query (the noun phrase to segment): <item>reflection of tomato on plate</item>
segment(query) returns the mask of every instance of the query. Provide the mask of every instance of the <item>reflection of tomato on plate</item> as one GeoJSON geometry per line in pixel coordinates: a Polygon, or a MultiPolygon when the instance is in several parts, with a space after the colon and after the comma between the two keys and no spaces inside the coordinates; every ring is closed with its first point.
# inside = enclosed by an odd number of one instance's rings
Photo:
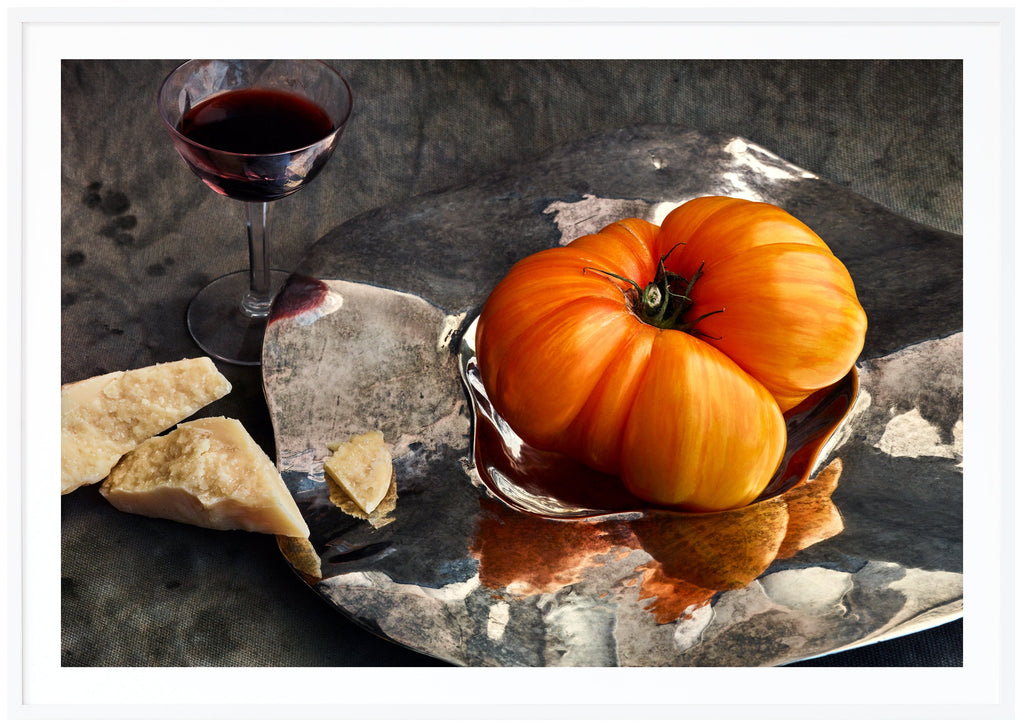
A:
{"type": "Polygon", "coordinates": [[[538,517],[512,510],[491,499],[481,501],[482,512],[471,550],[480,561],[479,570],[481,585],[492,590],[507,589],[515,595],[526,596],[554,592],[583,580],[585,570],[601,565],[602,559],[614,556],[614,550],[626,550],[630,540],[629,529],[622,523],[555,520],[538,517]]]}
{"type": "Polygon", "coordinates": [[[598,568],[635,550],[645,550],[652,559],[638,568],[639,599],[653,599],[646,607],[660,623],[671,622],[710,600],[717,592],[747,587],[777,559],[791,558],[799,552],[842,531],[842,520],[831,499],[843,467],[836,459],[815,478],[808,480],[779,496],[741,509],[719,513],[697,514],[654,511],[634,519],[590,520],[565,520],[545,518],[511,509],[492,499],[481,500],[482,513],[471,550],[479,562],[480,585],[495,591],[504,590],[517,597],[551,593],[584,581],[588,570],[598,568]]]}

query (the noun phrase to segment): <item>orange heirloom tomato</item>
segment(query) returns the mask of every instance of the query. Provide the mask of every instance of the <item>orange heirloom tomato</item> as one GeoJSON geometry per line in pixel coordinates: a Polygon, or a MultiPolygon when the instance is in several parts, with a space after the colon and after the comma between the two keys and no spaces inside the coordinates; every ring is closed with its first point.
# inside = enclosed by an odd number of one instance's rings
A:
{"type": "Polygon", "coordinates": [[[760,494],[781,462],[786,440],[783,410],[846,375],[862,348],[866,322],[847,270],[811,230],[775,206],[721,197],[693,199],[672,212],[660,227],[639,219],[625,219],[562,247],[541,251],[518,262],[488,296],[477,325],[477,360],[484,386],[495,408],[518,435],[531,446],[568,455],[598,470],[618,475],[629,490],[650,503],[699,511],[716,511],[745,506],[760,494]]]}

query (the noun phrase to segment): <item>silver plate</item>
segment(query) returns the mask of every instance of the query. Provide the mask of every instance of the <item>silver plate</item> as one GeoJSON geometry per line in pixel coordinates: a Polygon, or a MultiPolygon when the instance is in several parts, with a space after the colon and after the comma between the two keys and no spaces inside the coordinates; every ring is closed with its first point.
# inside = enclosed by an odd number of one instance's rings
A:
{"type": "MultiPolygon", "coordinates": [[[[312,531],[306,560],[291,545],[281,547],[298,573],[337,610],[376,634],[454,664],[476,666],[717,666],[785,664],[905,634],[956,619],[962,612],[962,334],[955,332],[904,345],[862,361],[818,409],[791,426],[799,483],[780,481],[774,496],[730,516],[685,516],[648,510],[610,496],[577,498],[579,490],[552,487],[579,475],[564,460],[519,449],[474,384],[471,328],[481,299],[440,307],[422,295],[381,285],[337,279],[321,250],[312,254],[312,275],[294,275],[278,299],[264,345],[264,386],[274,426],[279,467],[312,531]],[[373,521],[351,516],[332,503],[322,467],[330,443],[370,429],[382,430],[396,466],[397,499],[393,510],[373,521]]],[[[634,203],[630,215],[656,217],[662,203],[634,203]]],[[[607,213],[614,202],[594,197],[576,201],[607,213]]],[[[444,272],[422,275],[425,289],[437,285],[444,272]]],[[[777,167],[798,180],[808,177],[780,161],[777,167]]],[[[574,213],[573,233],[583,234],[582,215],[574,213]]]]}

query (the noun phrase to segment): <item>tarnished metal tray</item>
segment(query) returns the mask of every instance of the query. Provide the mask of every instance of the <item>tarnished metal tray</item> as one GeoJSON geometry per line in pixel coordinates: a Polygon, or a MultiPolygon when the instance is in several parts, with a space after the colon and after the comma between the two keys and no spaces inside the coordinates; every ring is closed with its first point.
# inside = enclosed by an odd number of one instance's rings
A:
{"type": "Polygon", "coordinates": [[[312,530],[309,544],[281,543],[296,572],[341,613],[388,639],[455,664],[527,666],[780,665],[940,625],[962,615],[962,343],[958,297],[940,289],[958,286],[960,238],[909,223],[740,139],[659,127],[629,130],[559,151],[531,166],[347,223],[318,243],[277,300],[264,344],[264,386],[274,426],[279,466],[312,530]],[[769,497],[733,514],[701,516],[660,512],[622,498],[619,489],[560,458],[526,449],[492,412],[474,373],[472,330],[477,310],[509,264],[538,248],[566,242],[624,216],[658,219],[666,209],[693,196],[715,193],[780,203],[816,229],[849,266],[870,319],[864,357],[848,377],[789,418],[790,452],[769,497]],[[322,468],[329,443],[371,429],[383,430],[395,461],[397,496],[392,509],[367,521],[331,503],[322,468]],[[583,179],[607,180],[608,164],[620,170],[617,184],[596,180],[583,195],[571,190],[583,179]],[[924,272],[911,263],[923,247],[942,262],[924,272]],[[636,197],[615,192],[631,183],[636,197]]]}

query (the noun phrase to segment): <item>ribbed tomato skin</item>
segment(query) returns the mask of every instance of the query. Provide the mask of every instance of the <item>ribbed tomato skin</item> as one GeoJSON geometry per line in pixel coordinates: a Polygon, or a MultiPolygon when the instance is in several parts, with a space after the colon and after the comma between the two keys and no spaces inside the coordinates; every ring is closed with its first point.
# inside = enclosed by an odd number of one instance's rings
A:
{"type": "Polygon", "coordinates": [[[785,446],[784,410],[842,377],[855,362],[863,344],[866,321],[845,267],[810,229],[777,207],[723,197],[697,198],[673,211],[660,227],[639,219],[625,219],[563,247],[541,251],[518,262],[488,296],[477,325],[477,359],[485,388],[497,411],[526,442],[538,448],[563,453],[603,472],[616,473],[634,494],[654,504],[700,511],[726,510],[746,505],[759,495],[780,463],[785,446]],[[635,312],[632,280],[641,288],[654,279],[663,256],[669,269],[690,279],[700,268],[686,322],[712,312],[689,333],[646,324],[635,312]]]}
{"type": "Polygon", "coordinates": [[[701,276],[694,289],[694,304],[685,319],[692,322],[716,310],[696,326],[708,341],[768,387],[785,412],[814,392],[833,383],[849,372],[863,348],[868,322],[847,269],[817,234],[793,216],[774,205],[725,197],[706,197],[693,200],[668,213],[659,230],[655,255],[667,255],[667,267],[689,279],[701,268],[701,276]]]}
{"type": "Polygon", "coordinates": [[[642,499],[660,505],[703,511],[721,511],[743,506],[754,500],[763,490],[780,463],[786,444],[785,420],[771,394],[721,352],[694,337],[678,331],[663,330],[658,333],[623,432],[619,475],[629,490],[642,499]]]}

